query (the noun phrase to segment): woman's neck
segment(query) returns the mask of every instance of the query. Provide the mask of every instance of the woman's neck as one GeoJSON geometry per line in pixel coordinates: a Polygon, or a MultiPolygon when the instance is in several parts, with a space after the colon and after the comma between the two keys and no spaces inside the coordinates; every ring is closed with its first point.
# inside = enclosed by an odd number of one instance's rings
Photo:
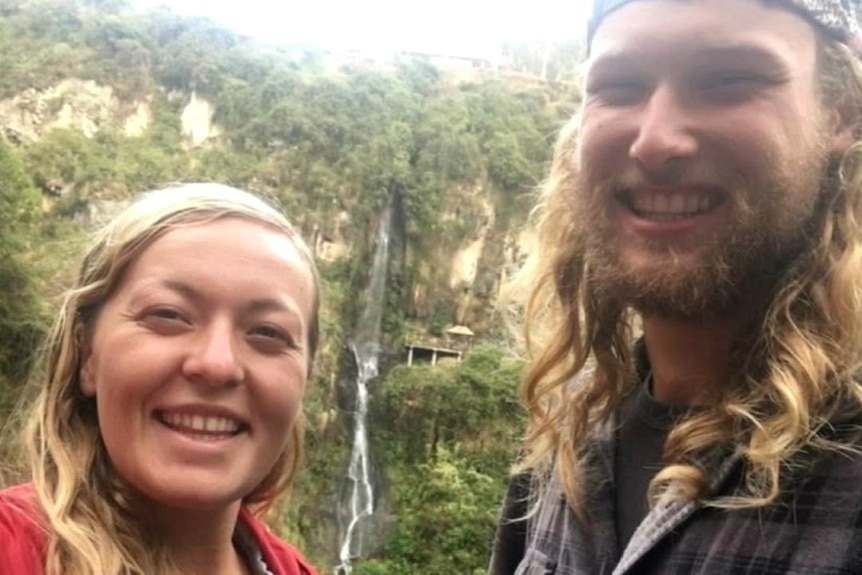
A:
{"type": "Polygon", "coordinates": [[[154,510],[155,528],[166,545],[173,560],[182,573],[192,575],[248,575],[250,570],[234,545],[233,540],[239,513],[239,503],[222,510],[196,510],[165,508],[154,510]]]}

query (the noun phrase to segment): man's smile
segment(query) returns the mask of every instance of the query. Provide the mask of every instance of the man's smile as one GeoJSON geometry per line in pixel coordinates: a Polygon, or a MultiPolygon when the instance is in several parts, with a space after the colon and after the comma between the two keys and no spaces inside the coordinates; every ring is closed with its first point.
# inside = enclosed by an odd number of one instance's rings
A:
{"type": "Polygon", "coordinates": [[[721,195],[703,190],[670,190],[664,191],[630,192],[619,195],[620,201],[639,217],[658,221],[671,220],[693,216],[708,211],[722,203],[721,195]]]}

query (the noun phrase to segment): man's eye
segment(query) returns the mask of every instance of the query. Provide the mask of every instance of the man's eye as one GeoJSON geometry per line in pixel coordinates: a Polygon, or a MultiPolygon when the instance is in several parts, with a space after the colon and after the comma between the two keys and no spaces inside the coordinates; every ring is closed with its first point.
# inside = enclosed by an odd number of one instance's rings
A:
{"type": "Polygon", "coordinates": [[[587,93],[604,103],[611,105],[624,105],[638,102],[644,95],[646,91],[645,85],[641,82],[630,80],[615,80],[598,82],[587,88],[587,93]]]}
{"type": "Polygon", "coordinates": [[[724,74],[718,74],[704,79],[700,84],[700,89],[709,94],[720,97],[726,96],[736,98],[742,98],[748,95],[753,94],[762,88],[769,85],[770,81],[766,78],[754,74],[746,73],[728,73],[724,74]]]}
{"type": "Polygon", "coordinates": [[[758,78],[750,75],[736,74],[730,74],[726,75],[721,75],[708,81],[708,85],[715,87],[735,86],[743,84],[749,84],[757,82],[758,78]]]}

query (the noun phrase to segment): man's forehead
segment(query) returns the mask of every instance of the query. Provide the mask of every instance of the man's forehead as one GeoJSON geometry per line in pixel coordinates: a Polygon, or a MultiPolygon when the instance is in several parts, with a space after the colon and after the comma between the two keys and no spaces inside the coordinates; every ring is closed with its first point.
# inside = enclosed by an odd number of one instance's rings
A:
{"type": "MultiPolygon", "coordinates": [[[[785,6],[789,9],[799,12],[835,38],[850,45],[857,53],[862,54],[862,0],[751,0],[778,7],[785,6]]],[[[591,42],[594,32],[607,14],[623,5],[636,1],[651,1],[649,0],[593,0],[593,15],[589,25],[588,36],[588,41],[591,42]]]]}
{"type": "Polygon", "coordinates": [[[680,64],[699,66],[708,63],[758,63],[763,69],[804,66],[815,65],[817,36],[811,25],[793,12],[766,7],[758,0],[630,0],[627,7],[607,16],[593,37],[588,62],[589,70],[612,64],[616,71],[631,66],[639,69],[650,64],[677,69],[680,64]]]}

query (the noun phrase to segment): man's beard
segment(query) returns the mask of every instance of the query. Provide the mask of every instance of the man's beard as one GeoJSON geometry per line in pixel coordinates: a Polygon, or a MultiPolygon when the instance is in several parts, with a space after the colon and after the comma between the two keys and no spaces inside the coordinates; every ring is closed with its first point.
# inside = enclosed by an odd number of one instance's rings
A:
{"type": "Polygon", "coordinates": [[[592,293],[597,302],[615,307],[632,307],[644,316],[652,315],[683,320],[700,320],[724,317],[745,303],[768,296],[792,263],[809,249],[824,210],[828,209],[822,187],[829,180],[827,166],[831,165],[825,152],[808,155],[807,161],[785,170],[773,170],[757,181],[718,179],[715,172],[705,174],[708,182],[720,182],[728,192],[732,221],[704,241],[704,247],[698,247],[697,258],[682,258],[680,252],[692,246],[676,246],[670,241],[641,239],[641,249],[655,254],[655,265],[632,266],[625,260],[623,238],[614,231],[608,217],[608,206],[615,190],[642,183],[658,183],[671,186],[703,181],[704,174],[674,173],[670,181],[652,182],[637,174],[626,174],[575,199],[575,209],[585,246],[586,276],[592,293]]]}

